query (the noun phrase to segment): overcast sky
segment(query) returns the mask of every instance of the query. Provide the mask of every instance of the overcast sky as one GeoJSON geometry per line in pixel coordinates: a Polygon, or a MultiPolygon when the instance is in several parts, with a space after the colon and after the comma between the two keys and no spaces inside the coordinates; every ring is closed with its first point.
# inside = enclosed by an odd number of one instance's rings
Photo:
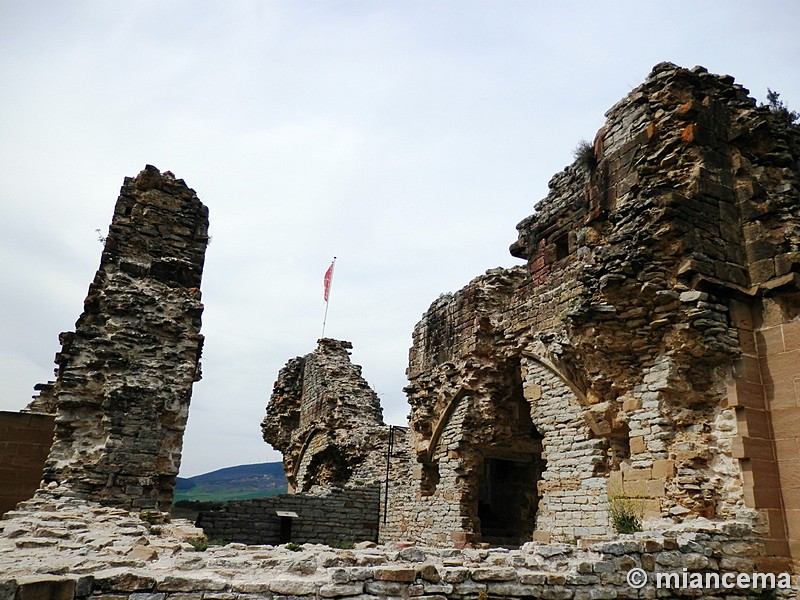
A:
{"type": "Polygon", "coordinates": [[[515,226],[546,193],[548,179],[572,161],[572,148],[602,127],[605,111],[645,79],[653,65],[664,60],[732,75],[762,102],[770,86],[792,107],[800,108],[800,3],[793,1],[500,1],[174,1],[108,2],[0,0],[0,263],[3,272],[0,299],[0,410],[18,411],[28,403],[35,383],[51,379],[58,332],[72,330],[102,253],[96,229],[106,234],[123,177],[136,175],[148,162],[183,178],[209,208],[212,242],[208,249],[203,282],[204,379],[195,386],[184,448],[183,477],[227,466],[281,459],[261,439],[260,424],[277,371],[291,358],[314,350],[323,320],[322,277],[334,255],[338,256],[326,334],[354,343],[353,359],[382,399],[387,422],[405,424],[405,370],[413,326],[439,293],[456,291],[490,267],[517,265],[506,249],[516,238],[515,226]]]}

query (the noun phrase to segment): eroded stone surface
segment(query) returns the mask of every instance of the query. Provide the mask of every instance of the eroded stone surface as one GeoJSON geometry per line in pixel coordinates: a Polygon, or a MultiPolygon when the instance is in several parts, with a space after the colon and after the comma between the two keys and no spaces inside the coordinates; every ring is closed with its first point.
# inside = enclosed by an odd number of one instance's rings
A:
{"type": "Polygon", "coordinates": [[[518,226],[519,236],[510,251],[527,262],[523,267],[490,270],[458,292],[437,298],[415,329],[408,370],[411,413],[408,447],[418,464],[414,469],[393,468],[385,539],[407,538],[442,544],[490,541],[497,543],[610,536],[609,497],[638,497],[646,521],[664,525],[686,519],[748,517],[764,533],[768,555],[788,556],[790,543],[799,553],[796,509],[797,481],[787,475],[800,467],[789,449],[797,447],[797,435],[781,424],[797,418],[798,391],[789,384],[800,375],[800,345],[796,339],[800,309],[800,130],[761,107],[732,78],[663,63],[656,66],[647,81],[608,111],[606,123],[581,158],[550,181],[550,192],[518,226]]]}
{"type": "Polygon", "coordinates": [[[317,349],[308,355],[290,360],[278,375],[262,426],[264,439],[283,454],[284,470],[291,490],[308,491],[313,487],[360,485],[382,481],[385,473],[385,449],[387,434],[378,397],[361,375],[361,367],[351,363],[349,356],[350,342],[324,338],[319,340],[317,349]]]}
{"type": "MultiPolygon", "coordinates": [[[[467,599],[479,594],[518,598],[653,598],[654,572],[699,568],[716,572],[750,572],[755,568],[752,558],[760,546],[746,523],[723,524],[702,520],[656,532],[645,532],[613,542],[600,542],[582,547],[564,544],[529,543],[518,549],[492,548],[453,549],[399,544],[362,544],[358,549],[336,549],[321,545],[281,546],[210,545],[205,551],[198,550],[202,532],[183,520],[150,524],[140,515],[77,498],[69,488],[50,486],[0,520],[0,590],[6,597],[105,598],[140,600],[151,598],[236,600],[288,596],[309,599],[347,597],[371,598],[416,596],[467,599]],[[624,577],[632,567],[644,567],[652,583],[639,591],[627,585],[624,577]],[[597,595],[598,588],[606,589],[605,595],[597,595]]],[[[714,597],[740,598],[739,592],[731,591],[714,597]]],[[[796,590],[779,590],[779,597],[790,597],[796,590]]]]}
{"type": "Polygon", "coordinates": [[[31,404],[30,410],[48,410],[56,407],[56,435],[44,472],[44,482],[57,482],[104,504],[132,507],[169,507],[180,463],[182,442],[193,383],[200,379],[200,356],[203,339],[199,332],[203,307],[199,289],[208,235],[208,211],[191,188],[168,172],[162,173],[149,165],[135,178],[126,178],[117,202],[98,271],[88,293],[75,331],[60,334],[62,349],[56,356],[57,378],[55,384],[42,386],[40,397],[31,404]]]}

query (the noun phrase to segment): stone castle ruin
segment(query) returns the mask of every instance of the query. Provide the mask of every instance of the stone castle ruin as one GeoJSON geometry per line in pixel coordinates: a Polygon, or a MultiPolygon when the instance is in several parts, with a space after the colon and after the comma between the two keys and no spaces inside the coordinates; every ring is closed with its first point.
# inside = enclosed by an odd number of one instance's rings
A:
{"type": "Polygon", "coordinates": [[[385,469],[385,449],[386,429],[378,396],[361,376],[361,368],[348,360],[351,343],[322,338],[315,352],[291,360],[279,373],[262,427],[264,439],[284,455],[283,465],[290,491],[307,491],[314,486],[344,486],[351,481],[375,482],[382,479],[385,469]]]}
{"type": "MultiPolygon", "coordinates": [[[[426,600],[508,598],[587,599],[685,597],[682,592],[633,587],[624,572],[703,574],[799,571],[800,548],[800,128],[755,102],[733,78],[661,63],[643,84],[610,109],[592,144],[581,145],[574,163],[550,180],[550,192],[520,224],[510,251],[522,264],[486,272],[457,292],[437,298],[414,329],[408,371],[409,427],[384,425],[379,399],[349,359],[350,342],[322,338],[310,354],[290,360],[278,375],[262,426],[263,438],[281,452],[291,495],[244,502],[199,515],[207,536],[259,545],[232,544],[199,556],[185,542],[193,527],[167,524],[157,531],[134,520],[128,510],[166,509],[171,501],[192,385],[200,377],[200,281],[207,236],[207,210],[183,181],[149,166],[122,188],[100,264],[75,332],[62,334],[56,382],[36,386],[41,392],[21,418],[55,414],[55,438],[43,469],[43,487],[0,521],[0,599],[38,597],[155,600],[286,598],[422,598],[426,600]],[[330,546],[278,547],[286,518],[293,518],[294,541],[330,546]],[[640,531],[619,533],[619,507],[627,510],[640,531]]],[[[712,597],[742,598],[717,586],[712,597]]]]}
{"type": "Polygon", "coordinates": [[[200,356],[202,347],[200,285],[208,234],[208,210],[182,180],[148,165],[136,178],[125,178],[104,246],[100,266],[91,285],[75,331],[60,334],[62,349],[56,356],[57,381],[37,386],[40,392],[26,410],[55,415],[55,436],[42,475],[44,484],[63,485],[95,502],[132,509],[169,509],[180,464],[183,434],[186,424],[193,383],[200,379],[200,356]]]}
{"type": "MultiPolygon", "coordinates": [[[[701,517],[721,521],[746,516],[765,537],[765,553],[779,563],[800,556],[800,461],[797,457],[800,408],[800,132],[754,102],[732,79],[661,63],[647,81],[610,110],[606,124],[570,167],[550,180],[550,193],[518,227],[519,237],[509,250],[526,264],[509,269],[495,269],[435,301],[414,330],[408,370],[410,430],[394,453],[413,468],[392,468],[383,539],[414,539],[437,545],[477,543],[512,544],[613,536],[608,498],[640,498],[645,521],[666,524],[701,517]]],[[[284,376],[297,365],[290,361],[279,380],[265,419],[265,438],[284,452],[287,474],[306,486],[295,462],[302,460],[302,424],[290,450],[272,416],[285,402],[284,376]]],[[[313,456],[344,453],[339,421],[326,430],[317,426],[313,456]]],[[[302,407],[308,412],[318,396],[303,393],[302,407]]]]}

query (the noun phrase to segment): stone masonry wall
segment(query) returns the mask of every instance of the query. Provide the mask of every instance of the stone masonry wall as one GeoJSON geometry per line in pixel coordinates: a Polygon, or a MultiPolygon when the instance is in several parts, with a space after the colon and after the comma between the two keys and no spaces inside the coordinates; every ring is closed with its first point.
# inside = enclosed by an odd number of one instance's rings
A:
{"type": "Polygon", "coordinates": [[[575,395],[558,376],[537,362],[527,361],[522,365],[525,372],[525,390],[534,424],[543,435],[543,457],[546,462],[538,487],[542,498],[539,507],[534,538],[544,541],[603,537],[612,534],[607,508],[606,475],[609,469],[607,462],[609,447],[607,439],[593,436],[583,415],[584,411],[575,395]]]}
{"type": "Polygon", "coordinates": [[[218,510],[202,511],[197,520],[197,526],[202,528],[208,538],[248,544],[269,544],[276,545],[281,542],[281,518],[275,511],[293,511],[299,516],[291,519],[291,543],[316,543],[334,546],[344,546],[363,541],[376,541],[378,534],[378,524],[380,492],[377,485],[345,489],[328,489],[312,494],[302,492],[252,500],[227,502],[218,510]]]}
{"type": "Polygon", "coordinates": [[[415,462],[408,448],[408,432],[396,432],[395,442],[397,450],[393,454],[390,467],[387,518],[381,529],[381,541],[418,539],[421,543],[450,545],[471,539],[472,527],[467,514],[469,507],[455,500],[467,493],[465,475],[454,453],[464,439],[463,426],[471,400],[465,397],[459,401],[447,426],[442,435],[442,439],[430,464],[421,465],[415,462]],[[460,532],[455,537],[451,537],[451,532],[460,532]]]}
{"type": "MultiPolygon", "coordinates": [[[[463,472],[470,473],[471,456],[501,423],[497,402],[515,404],[516,393],[505,393],[516,372],[547,462],[537,489],[540,496],[534,538],[542,539],[567,533],[596,534],[606,527],[603,502],[611,494],[641,497],[649,522],[666,524],[694,518],[748,518],[759,527],[772,557],[797,555],[794,507],[796,437],[790,428],[796,417],[799,370],[792,327],[798,322],[800,278],[800,129],[756,103],[733,78],[664,63],[657,65],[647,80],[608,112],[606,124],[570,167],[552,178],[548,195],[520,225],[511,253],[527,262],[523,267],[491,270],[458,292],[436,299],[415,329],[408,370],[411,411],[409,449],[420,465],[410,487],[422,490],[460,395],[494,399],[494,403],[477,402],[481,419],[469,420],[485,430],[457,449],[463,472]]],[[[440,490],[467,520],[460,530],[480,540],[481,521],[464,509],[484,479],[479,475],[440,490]]],[[[395,520],[398,535],[414,531],[414,507],[395,520]]]]}
{"type": "Polygon", "coordinates": [[[546,598],[568,600],[608,600],[616,598],[696,597],[738,600],[749,597],[792,598],[797,594],[797,579],[786,574],[735,589],[740,572],[750,581],[761,545],[745,522],[714,523],[700,519],[692,524],[622,536],[618,540],[580,544],[528,543],[519,548],[435,548],[407,543],[378,546],[371,542],[358,543],[354,549],[336,549],[321,545],[286,546],[230,544],[196,550],[199,531],[187,522],[175,521],[154,526],[123,510],[100,506],[69,495],[61,488],[38,491],[37,496],[0,520],[0,599],[27,600],[33,598],[119,600],[275,600],[288,597],[306,600],[329,598],[409,598],[471,600],[478,598],[546,598]],[[648,579],[641,588],[633,587],[626,578],[633,567],[648,579]],[[654,589],[660,576],[663,589],[654,589]]]}
{"type": "Polygon", "coordinates": [[[182,180],[148,165],[136,178],[126,178],[117,202],[97,274],[90,288],[74,332],[61,333],[62,350],[56,355],[57,381],[49,394],[57,405],[55,439],[43,473],[45,482],[58,482],[99,502],[133,508],[169,507],[181,457],[182,438],[194,381],[200,380],[200,357],[203,339],[199,332],[201,323],[200,281],[208,238],[208,210],[182,180]]]}
{"type": "Polygon", "coordinates": [[[384,481],[386,445],[388,428],[383,422],[379,398],[361,375],[361,367],[350,362],[349,354],[350,342],[324,338],[318,341],[318,348],[308,355],[290,360],[278,375],[262,426],[264,439],[283,454],[284,469],[290,490],[308,491],[315,486],[345,486],[384,481]]]}

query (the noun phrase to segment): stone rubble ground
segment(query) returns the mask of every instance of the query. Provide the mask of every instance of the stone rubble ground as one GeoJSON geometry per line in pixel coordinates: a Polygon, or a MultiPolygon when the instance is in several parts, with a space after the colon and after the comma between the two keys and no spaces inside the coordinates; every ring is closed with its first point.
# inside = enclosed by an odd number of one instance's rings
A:
{"type": "Polygon", "coordinates": [[[176,593],[201,593],[185,597],[225,600],[283,595],[328,598],[338,597],[417,596],[432,599],[475,597],[480,593],[538,597],[546,589],[550,598],[592,598],[653,597],[625,586],[626,571],[635,566],[664,569],[703,568],[749,572],[755,567],[749,558],[755,547],[747,541],[748,526],[734,523],[721,525],[703,520],[673,528],[670,532],[647,532],[611,541],[599,541],[586,548],[564,543],[528,543],[519,549],[493,548],[424,548],[407,541],[384,545],[361,541],[352,549],[336,549],[320,545],[284,546],[211,545],[201,552],[192,543],[203,538],[203,532],[184,519],[150,525],[140,514],[102,506],[84,499],[62,487],[50,487],[5,515],[0,524],[0,599],[10,598],[27,583],[71,580],[75,586],[74,596],[144,599],[147,594],[158,592],[152,598],[183,598],[176,593]],[[110,591],[124,595],[101,596],[110,591]]]}

